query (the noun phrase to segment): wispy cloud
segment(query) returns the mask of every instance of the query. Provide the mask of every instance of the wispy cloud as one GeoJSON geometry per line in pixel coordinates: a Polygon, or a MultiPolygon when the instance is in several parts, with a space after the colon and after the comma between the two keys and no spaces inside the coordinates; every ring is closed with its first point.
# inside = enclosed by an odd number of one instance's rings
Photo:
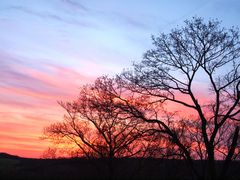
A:
{"type": "Polygon", "coordinates": [[[64,100],[62,101],[70,100],[78,95],[79,87],[85,83],[93,81],[93,77],[89,77],[74,70],[72,68],[64,67],[54,64],[50,64],[35,62],[35,64],[30,64],[27,60],[23,61],[20,56],[0,51],[0,110],[1,108],[0,115],[0,136],[1,142],[0,149],[1,151],[9,147],[20,149],[23,155],[30,150],[32,151],[31,156],[34,157],[46,148],[46,142],[39,146],[39,140],[36,136],[41,137],[43,127],[49,125],[49,122],[53,122],[62,119],[64,112],[57,103],[57,101],[64,100]],[[31,143],[29,146],[26,142],[30,142],[26,138],[30,138],[31,143]],[[23,136],[27,132],[29,136],[23,136]]]}
{"type": "Polygon", "coordinates": [[[124,13],[116,12],[111,12],[112,16],[114,16],[120,20],[124,25],[128,25],[139,29],[145,29],[143,30],[149,29],[149,24],[147,24],[144,22],[138,19],[136,19],[128,15],[122,14],[124,13]]]}
{"type": "Polygon", "coordinates": [[[73,17],[63,16],[55,14],[51,12],[46,11],[42,11],[30,9],[26,7],[22,6],[11,6],[6,9],[10,10],[14,10],[26,13],[40,18],[48,19],[64,23],[73,25],[77,25],[78,26],[90,28],[95,27],[95,25],[90,22],[87,21],[82,19],[83,20],[76,19],[73,17]]]}
{"type": "Polygon", "coordinates": [[[60,65],[42,64],[36,63],[35,67],[30,66],[27,62],[22,61],[17,57],[11,55],[7,55],[6,53],[0,52],[1,63],[0,70],[0,87],[4,88],[8,87],[9,88],[13,88],[23,90],[18,92],[24,92],[25,90],[34,94],[48,95],[53,97],[60,96],[69,96],[71,93],[67,90],[73,89],[78,87],[82,84],[93,79],[70,68],[59,66],[60,65]],[[41,65],[41,69],[37,68],[41,65]]]}
{"type": "Polygon", "coordinates": [[[88,8],[79,2],[72,0],[61,0],[61,2],[70,7],[76,10],[86,11],[90,10],[88,8]]]}
{"type": "Polygon", "coordinates": [[[134,18],[134,16],[131,16],[125,13],[120,12],[116,10],[102,11],[104,10],[98,9],[91,9],[91,14],[92,14],[97,17],[101,19],[104,19],[110,21],[111,24],[116,24],[119,26],[126,27],[124,28],[132,27],[137,29],[144,30],[149,29],[150,25],[146,23],[145,24],[144,19],[134,18]]]}

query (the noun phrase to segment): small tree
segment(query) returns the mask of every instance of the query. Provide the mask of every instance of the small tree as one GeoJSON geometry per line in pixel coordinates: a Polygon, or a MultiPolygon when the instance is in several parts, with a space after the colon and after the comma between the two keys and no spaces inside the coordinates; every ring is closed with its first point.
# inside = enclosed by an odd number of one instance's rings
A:
{"type": "Polygon", "coordinates": [[[57,153],[57,149],[55,148],[48,147],[48,149],[43,152],[42,157],[44,159],[56,159],[57,158],[56,151],[57,153]]]}
{"type": "Polygon", "coordinates": [[[125,88],[132,92],[149,97],[149,103],[154,104],[158,106],[166,103],[184,108],[184,116],[190,115],[191,111],[195,118],[185,122],[175,119],[175,122],[179,121],[179,129],[173,126],[164,119],[154,118],[149,118],[148,114],[138,107],[130,106],[135,109],[133,115],[147,122],[158,124],[159,133],[163,133],[167,135],[170,141],[174,143],[184,155],[193,171],[199,178],[203,178],[204,174],[200,175],[198,170],[194,167],[193,160],[196,157],[207,160],[206,175],[206,179],[215,179],[219,176],[224,177],[231,161],[235,155],[235,152],[239,138],[240,92],[240,75],[239,71],[240,67],[240,46],[239,33],[238,29],[232,28],[228,30],[220,27],[220,23],[216,20],[212,20],[206,23],[200,18],[194,18],[191,20],[187,20],[184,27],[172,30],[169,34],[161,34],[157,37],[153,37],[153,44],[156,48],[146,52],[143,59],[140,63],[136,63],[133,70],[126,71],[119,77],[123,84],[125,83],[125,88]],[[199,81],[203,81],[208,84],[208,96],[205,100],[201,99],[199,93],[204,90],[205,86],[196,86],[199,81]],[[224,164],[220,172],[217,175],[215,159],[220,159],[224,160],[224,164]],[[191,131],[186,131],[183,135],[183,126],[190,128],[191,125],[191,131]],[[196,156],[197,148],[199,154],[196,156]]]}

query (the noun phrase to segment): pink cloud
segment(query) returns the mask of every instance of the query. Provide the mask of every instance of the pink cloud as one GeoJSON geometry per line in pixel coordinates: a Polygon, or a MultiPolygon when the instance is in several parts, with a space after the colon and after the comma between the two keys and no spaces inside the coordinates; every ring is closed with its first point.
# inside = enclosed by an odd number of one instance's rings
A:
{"type": "Polygon", "coordinates": [[[25,62],[21,61],[19,57],[10,56],[9,54],[0,54],[0,56],[4,59],[0,68],[0,78],[1,82],[0,87],[0,142],[1,140],[0,148],[0,152],[6,152],[19,155],[26,157],[40,157],[42,153],[48,145],[48,142],[40,142],[39,136],[42,136],[42,132],[43,128],[53,122],[61,120],[65,112],[57,103],[57,101],[62,101],[70,100],[78,96],[79,87],[86,83],[91,82],[96,78],[82,74],[71,68],[63,67],[55,65],[41,64],[39,67],[31,66],[25,62]]]}

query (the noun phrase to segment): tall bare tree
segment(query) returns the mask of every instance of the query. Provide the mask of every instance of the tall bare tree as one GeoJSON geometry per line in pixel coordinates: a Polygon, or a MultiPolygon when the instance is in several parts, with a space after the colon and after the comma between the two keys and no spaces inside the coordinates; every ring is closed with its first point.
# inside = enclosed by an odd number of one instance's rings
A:
{"type": "Polygon", "coordinates": [[[159,106],[167,103],[173,105],[185,108],[182,114],[186,117],[192,113],[194,117],[192,121],[185,122],[180,123],[179,129],[173,126],[165,119],[149,117],[149,113],[138,107],[133,105],[129,108],[135,109],[132,113],[134,116],[150,123],[154,123],[158,124],[159,133],[166,134],[169,138],[179,149],[187,160],[193,171],[197,177],[209,179],[214,179],[225,176],[230,163],[237,153],[239,138],[240,105],[239,101],[240,95],[240,57],[240,45],[239,32],[237,28],[226,29],[221,27],[219,20],[212,20],[205,22],[202,18],[194,17],[193,19],[185,21],[185,26],[174,29],[168,34],[163,33],[156,37],[152,37],[154,48],[146,52],[143,59],[140,63],[135,63],[133,69],[127,70],[120,75],[119,79],[130,92],[134,92],[150,98],[149,103],[159,106]],[[193,165],[193,160],[196,156],[197,148],[198,150],[198,158],[207,160],[207,164],[205,174],[201,174],[193,165]],[[224,163],[221,171],[217,172],[216,167],[216,159],[223,159],[224,163]],[[205,91],[205,99],[201,99],[200,93],[205,91]],[[186,133],[193,133],[192,139],[188,138],[186,133]],[[193,131],[186,131],[183,135],[184,126],[193,131]]]}

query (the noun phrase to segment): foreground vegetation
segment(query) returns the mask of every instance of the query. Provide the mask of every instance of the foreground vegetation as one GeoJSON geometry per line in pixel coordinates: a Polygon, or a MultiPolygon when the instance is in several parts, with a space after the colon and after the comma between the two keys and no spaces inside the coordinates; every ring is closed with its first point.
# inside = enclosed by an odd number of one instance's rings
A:
{"type": "MultiPolygon", "coordinates": [[[[185,161],[179,160],[168,160],[149,158],[130,158],[114,159],[114,171],[110,178],[108,169],[105,162],[108,159],[96,159],[88,160],[83,158],[61,159],[33,159],[13,157],[0,157],[0,179],[4,180],[7,179],[25,179],[23,180],[32,179],[90,179],[153,179],[151,180],[160,179],[192,179],[191,174],[188,169],[185,161]]],[[[231,166],[230,170],[227,177],[230,179],[239,179],[240,175],[239,169],[240,169],[240,161],[234,161],[231,166]]],[[[217,161],[217,167],[220,167],[222,165],[222,161],[217,161]]],[[[195,165],[200,167],[200,161],[194,161],[195,165]]]]}

